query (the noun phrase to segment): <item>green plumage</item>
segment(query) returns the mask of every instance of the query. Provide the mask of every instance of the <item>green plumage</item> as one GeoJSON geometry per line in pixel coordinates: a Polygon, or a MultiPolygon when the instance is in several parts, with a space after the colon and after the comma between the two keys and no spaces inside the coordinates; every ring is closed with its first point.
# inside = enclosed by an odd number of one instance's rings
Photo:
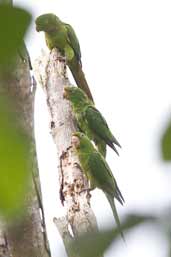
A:
{"type": "Polygon", "coordinates": [[[102,190],[105,194],[109,202],[112,209],[115,220],[119,230],[123,238],[124,238],[123,234],[121,230],[121,227],[118,215],[116,209],[114,199],[115,197],[122,205],[124,201],[124,199],[118,187],[115,179],[111,171],[111,170],[103,156],[96,150],[91,142],[85,134],[78,132],[77,132],[73,134],[72,139],[72,144],[75,149],[79,159],[81,166],[81,167],[87,178],[90,182],[90,189],[98,188],[102,190]]]}
{"type": "Polygon", "coordinates": [[[56,15],[49,13],[50,14],[45,14],[38,17],[35,22],[36,24],[36,30],[39,31],[44,31],[45,33],[45,37],[46,43],[49,49],[58,48],[62,55],[66,56],[67,63],[78,86],[78,87],[82,88],[91,100],[93,101],[93,98],[83,72],[82,70],[81,57],[81,52],[79,42],[74,30],[71,25],[65,23],[60,20],[56,15]]]}
{"type": "Polygon", "coordinates": [[[93,140],[98,148],[98,149],[105,158],[106,154],[106,144],[109,145],[118,155],[118,152],[115,146],[116,145],[120,147],[121,147],[119,143],[113,135],[110,130],[108,126],[106,121],[99,111],[95,108],[94,104],[93,104],[82,90],[76,87],[65,87],[64,97],[70,100],[78,125],[79,129],[84,133],[92,140],[93,140]]]}

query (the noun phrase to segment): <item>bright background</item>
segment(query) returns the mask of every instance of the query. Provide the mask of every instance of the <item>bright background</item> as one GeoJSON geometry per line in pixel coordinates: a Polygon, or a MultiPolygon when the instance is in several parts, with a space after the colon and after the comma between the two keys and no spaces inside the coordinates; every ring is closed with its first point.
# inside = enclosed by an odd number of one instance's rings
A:
{"type": "MultiPolygon", "coordinates": [[[[171,1],[144,0],[140,1],[134,0],[107,0],[103,1],[91,0],[82,1],[78,0],[56,0],[40,1],[32,0],[28,1],[16,0],[15,4],[20,5],[30,10],[33,14],[34,18],[41,14],[52,12],[59,16],[61,20],[71,24],[75,30],[81,44],[83,68],[95,100],[97,108],[102,112],[114,134],[122,146],[119,159],[108,147],[107,160],[114,173],[116,179],[126,201],[125,207],[117,206],[121,220],[127,213],[134,212],[142,214],[147,213],[154,214],[160,217],[165,207],[169,205],[171,200],[170,187],[171,174],[169,165],[162,162],[160,154],[160,139],[171,112],[171,27],[171,1]]],[[[53,257],[65,256],[63,245],[57,230],[52,221],[54,217],[62,215],[59,200],[56,191],[58,179],[55,147],[49,133],[48,114],[45,97],[42,91],[38,86],[36,97],[36,105],[35,124],[39,164],[43,190],[43,198],[46,211],[46,220],[48,227],[48,234],[52,249],[53,257]]],[[[120,240],[116,246],[107,251],[105,257],[142,257],[163,257],[167,255],[168,247],[164,235],[151,226],[140,226],[132,233],[126,235],[126,245],[120,240]]],[[[114,224],[112,213],[105,197],[99,190],[95,190],[91,199],[92,207],[96,215],[100,228],[114,224]]],[[[46,49],[43,33],[37,33],[33,22],[26,38],[26,42],[32,61],[40,55],[41,48],[46,49]]]]}

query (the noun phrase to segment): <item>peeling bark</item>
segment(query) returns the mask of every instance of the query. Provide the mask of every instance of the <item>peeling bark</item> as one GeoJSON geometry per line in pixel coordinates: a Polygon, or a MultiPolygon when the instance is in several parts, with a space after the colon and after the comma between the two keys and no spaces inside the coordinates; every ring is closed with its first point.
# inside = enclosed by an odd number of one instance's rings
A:
{"type": "MultiPolygon", "coordinates": [[[[34,135],[34,107],[35,85],[32,80],[30,74],[28,57],[26,55],[23,60],[18,54],[14,67],[10,62],[9,65],[9,72],[0,72],[0,94],[4,94],[9,97],[13,106],[13,111],[17,117],[17,125],[21,126],[24,132],[30,140],[30,156],[27,158],[31,160],[32,166],[30,169],[31,175],[36,176],[36,180],[39,184],[37,165],[35,146],[34,135]]],[[[25,211],[23,216],[19,216],[13,224],[4,224],[5,227],[4,232],[6,233],[0,233],[0,251],[4,249],[3,237],[7,243],[8,249],[10,253],[10,257],[49,257],[50,255],[47,250],[47,243],[45,233],[45,229],[42,223],[40,212],[40,208],[41,208],[34,182],[30,180],[30,186],[29,191],[26,196],[25,203],[25,211]]],[[[9,257],[9,255],[3,255],[3,257],[9,257]]],[[[40,195],[40,189],[39,192],[40,195]]]]}
{"type": "Polygon", "coordinates": [[[66,207],[66,217],[62,217],[54,220],[63,239],[68,256],[73,256],[71,253],[69,254],[70,249],[68,249],[69,241],[84,233],[92,231],[97,231],[97,224],[95,216],[90,206],[90,194],[86,191],[82,192],[83,189],[87,189],[88,183],[80,167],[78,159],[71,146],[71,134],[77,130],[72,114],[70,103],[63,98],[63,91],[65,86],[70,84],[66,74],[66,65],[57,49],[53,49],[51,53],[48,55],[44,53],[36,62],[34,66],[34,70],[37,80],[41,85],[45,92],[51,119],[50,124],[52,136],[57,149],[57,157],[59,176],[59,181],[61,188],[60,192],[61,204],[61,208],[65,208],[62,205],[63,203],[66,207]],[[73,231],[70,233],[69,227],[73,231]]]}

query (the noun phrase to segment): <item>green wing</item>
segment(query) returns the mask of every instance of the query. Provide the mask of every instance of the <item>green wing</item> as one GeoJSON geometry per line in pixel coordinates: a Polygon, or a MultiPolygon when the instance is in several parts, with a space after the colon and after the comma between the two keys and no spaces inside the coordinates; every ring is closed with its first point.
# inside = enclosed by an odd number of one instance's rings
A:
{"type": "Polygon", "coordinates": [[[112,134],[108,126],[106,121],[101,114],[96,108],[92,106],[88,106],[85,112],[85,117],[91,130],[96,134],[108,144],[113,148],[113,146],[111,143],[111,142],[114,143],[120,147],[121,147],[119,143],[116,139],[112,134]]]}
{"type": "Polygon", "coordinates": [[[67,30],[68,36],[68,42],[73,49],[78,61],[81,63],[81,52],[79,42],[75,32],[71,25],[69,24],[64,23],[65,26],[67,30]]]}
{"type": "Polygon", "coordinates": [[[110,135],[110,132],[107,124],[106,121],[101,114],[96,108],[92,106],[88,106],[85,112],[85,117],[91,130],[101,138],[104,140],[109,140],[110,137],[112,137],[112,135],[110,135]]]}
{"type": "Polygon", "coordinates": [[[100,153],[96,152],[92,153],[91,153],[88,159],[88,166],[91,173],[91,175],[92,179],[96,181],[97,185],[97,187],[101,187],[102,190],[104,186],[110,186],[110,187],[113,192],[115,185],[115,180],[111,171],[108,165],[100,153]]]}
{"type": "Polygon", "coordinates": [[[122,205],[124,201],[124,199],[121,193],[114,177],[112,173],[110,168],[105,160],[101,154],[97,152],[93,152],[95,153],[91,153],[88,159],[88,166],[91,173],[90,176],[93,181],[93,185],[94,184],[105,192],[111,195],[117,199],[122,205]]]}

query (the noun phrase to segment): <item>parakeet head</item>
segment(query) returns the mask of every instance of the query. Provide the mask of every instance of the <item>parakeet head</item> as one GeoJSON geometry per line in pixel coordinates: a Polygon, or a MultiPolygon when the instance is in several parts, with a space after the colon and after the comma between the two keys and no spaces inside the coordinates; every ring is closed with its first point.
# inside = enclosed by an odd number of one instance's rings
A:
{"type": "Polygon", "coordinates": [[[76,147],[74,148],[79,148],[80,144],[80,139],[81,135],[78,135],[82,133],[76,132],[72,134],[71,142],[72,146],[76,147]]]}
{"type": "Polygon", "coordinates": [[[63,94],[64,98],[65,98],[69,100],[74,104],[82,104],[82,103],[90,101],[85,93],[80,89],[76,87],[67,86],[64,88],[64,92],[63,94]]]}
{"type": "Polygon", "coordinates": [[[78,151],[78,149],[83,150],[87,152],[89,152],[90,148],[91,150],[93,149],[94,151],[94,147],[89,138],[83,133],[79,132],[76,132],[72,134],[71,142],[72,146],[74,146],[78,151]]]}
{"type": "Polygon", "coordinates": [[[59,18],[55,15],[51,13],[47,13],[49,14],[39,15],[41,16],[37,17],[35,21],[36,25],[36,29],[38,32],[41,31],[48,32],[53,31],[57,29],[57,25],[60,21],[61,22],[59,18]]]}

